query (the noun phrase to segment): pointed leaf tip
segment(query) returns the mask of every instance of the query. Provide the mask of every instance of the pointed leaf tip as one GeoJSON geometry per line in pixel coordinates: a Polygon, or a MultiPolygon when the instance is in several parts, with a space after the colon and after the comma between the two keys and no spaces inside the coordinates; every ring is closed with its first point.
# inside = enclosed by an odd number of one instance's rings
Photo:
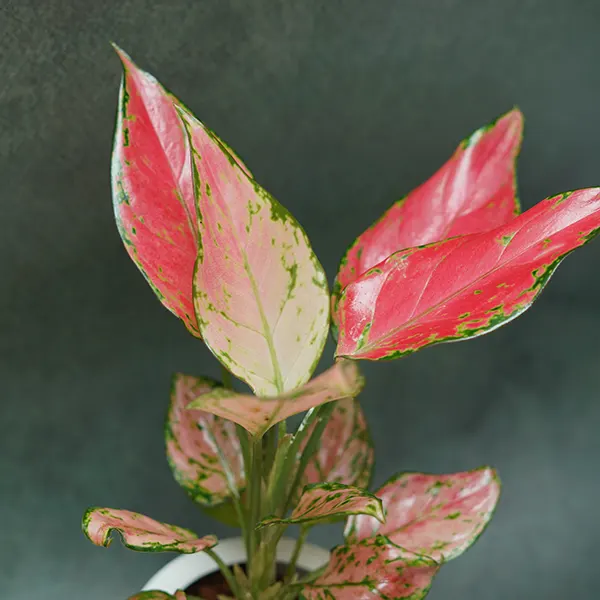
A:
{"type": "Polygon", "coordinates": [[[82,529],[89,540],[96,545],[108,547],[112,540],[112,535],[115,531],[119,533],[125,546],[133,550],[148,552],[162,552],[171,551],[183,553],[194,553],[202,551],[217,545],[217,538],[211,535],[199,538],[191,531],[180,527],[159,522],[141,514],[126,510],[93,507],[87,510],[83,518],[82,529]]]}
{"type": "Polygon", "coordinates": [[[406,473],[393,477],[374,494],[382,500],[387,519],[383,526],[371,517],[364,515],[352,516],[347,523],[345,535],[348,542],[369,539],[375,535],[384,535],[394,543],[415,553],[428,556],[438,562],[446,561],[455,558],[464,552],[476,541],[490,521],[500,495],[500,484],[495,470],[489,467],[484,467],[475,470],[447,475],[431,475],[419,473],[406,473]]]}

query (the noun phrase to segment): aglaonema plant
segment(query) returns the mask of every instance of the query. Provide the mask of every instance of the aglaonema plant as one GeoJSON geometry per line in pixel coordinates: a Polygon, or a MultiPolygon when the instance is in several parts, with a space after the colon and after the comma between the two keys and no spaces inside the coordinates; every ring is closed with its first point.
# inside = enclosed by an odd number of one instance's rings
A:
{"type": "MultiPolygon", "coordinates": [[[[247,555],[246,570],[224,564],[218,553],[217,540],[125,510],[90,508],[83,518],[84,533],[97,545],[108,546],[115,531],[129,548],[142,551],[204,552],[213,558],[237,599],[424,598],[440,566],[467,550],[487,526],[499,498],[500,484],[494,469],[487,467],[450,474],[400,473],[375,491],[368,491],[374,455],[370,434],[357,397],[364,385],[357,361],[399,358],[440,342],[464,340],[490,332],[524,312],[535,300],[564,256],[593,238],[600,226],[600,189],[584,189],[549,197],[521,215],[516,193],[515,165],[522,137],[523,117],[516,108],[465,139],[437,173],[396,203],[352,244],[342,261],[330,296],[324,270],[313,252],[306,234],[291,214],[260,186],[238,156],[149,74],[139,69],[123,51],[117,49],[124,66],[112,162],[112,187],[116,221],[126,249],[164,306],[181,320],[190,333],[203,341],[223,366],[223,382],[180,373],[173,377],[166,429],[166,454],[176,480],[199,506],[241,528],[247,555]],[[329,562],[313,573],[298,573],[295,565],[308,531],[316,524],[345,519],[344,542],[331,551],[329,562]],[[276,579],[276,546],[289,525],[301,527],[296,549],[283,579],[276,579]],[[311,379],[331,326],[338,342],[332,367],[311,379]],[[254,394],[234,391],[231,375],[248,384],[254,394]],[[296,431],[288,431],[287,418],[305,413],[296,431]]],[[[172,596],[156,590],[131,597],[140,600],[186,599],[184,590],[172,596]]]]}

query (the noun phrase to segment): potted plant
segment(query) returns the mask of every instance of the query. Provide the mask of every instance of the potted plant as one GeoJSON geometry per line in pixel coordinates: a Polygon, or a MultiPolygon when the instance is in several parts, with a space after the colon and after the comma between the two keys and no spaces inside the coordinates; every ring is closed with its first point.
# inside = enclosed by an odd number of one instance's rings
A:
{"type": "Polygon", "coordinates": [[[197,503],[217,517],[238,524],[243,536],[218,545],[217,539],[124,510],[91,507],[83,518],[83,530],[93,543],[107,547],[115,530],[132,550],[185,553],[149,582],[153,587],[133,596],[136,600],[233,597],[240,599],[291,600],[295,598],[424,598],[440,566],[468,550],[489,523],[500,494],[500,483],[493,468],[484,467],[451,474],[400,473],[375,491],[368,491],[374,453],[366,421],[357,398],[364,384],[358,361],[400,358],[437,343],[469,339],[496,329],[524,312],[538,296],[563,257],[595,236],[600,226],[600,188],[584,189],[549,197],[521,215],[516,192],[515,164],[521,143],[523,119],[517,108],[465,139],[437,174],[396,203],[352,244],[343,259],[330,296],[325,274],[297,220],[259,185],[239,157],[180,102],[117,47],[124,67],[112,161],[112,186],[116,223],[127,250],[160,300],[196,338],[203,341],[223,366],[223,382],[180,373],[173,378],[166,430],[166,452],[176,480],[197,503]],[[345,520],[344,543],[327,552],[305,545],[307,532],[318,523],[345,520]],[[331,327],[337,342],[333,366],[311,379],[331,327]],[[231,375],[248,384],[253,393],[236,392],[231,375]],[[291,524],[301,528],[296,542],[282,537],[291,524]],[[288,431],[288,418],[305,413],[296,431],[288,431]]]}

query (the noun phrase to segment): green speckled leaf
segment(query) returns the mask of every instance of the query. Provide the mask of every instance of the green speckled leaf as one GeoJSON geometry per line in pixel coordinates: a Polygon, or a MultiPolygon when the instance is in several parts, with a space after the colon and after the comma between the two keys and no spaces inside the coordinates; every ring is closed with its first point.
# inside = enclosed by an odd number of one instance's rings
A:
{"type": "Polygon", "coordinates": [[[300,591],[299,598],[306,600],[420,600],[426,596],[439,567],[433,560],[414,554],[394,544],[381,535],[371,539],[359,541],[355,544],[341,545],[332,550],[330,561],[324,572],[313,581],[304,585],[300,591]]]}
{"type": "Polygon", "coordinates": [[[345,533],[348,543],[363,539],[368,539],[377,534],[385,535],[393,542],[413,552],[426,555],[439,562],[447,561],[460,555],[476,541],[491,519],[500,494],[500,485],[496,472],[487,466],[476,470],[444,475],[433,475],[418,473],[403,473],[392,478],[374,494],[382,500],[386,515],[386,523],[382,524],[371,517],[362,515],[351,517],[348,521],[345,533]]]}
{"type": "Polygon", "coordinates": [[[272,396],[293,391],[308,381],[322,352],[329,328],[329,297],[325,274],[310,246],[307,236],[295,219],[262,188],[245,173],[213,134],[187,112],[179,112],[188,131],[192,152],[201,247],[194,277],[195,311],[201,333],[211,351],[234,374],[248,383],[257,395],[272,396]]]}
{"type": "Polygon", "coordinates": [[[85,534],[92,543],[101,546],[108,547],[112,540],[112,534],[115,530],[120,534],[124,545],[131,550],[149,552],[165,552],[170,551],[182,553],[194,553],[203,551],[216,545],[217,538],[211,535],[199,538],[191,531],[180,527],[159,522],[141,514],[126,510],[93,507],[87,510],[83,518],[82,527],[85,534]]]}
{"type": "Polygon", "coordinates": [[[301,524],[326,520],[342,516],[363,514],[371,516],[379,521],[384,522],[383,506],[381,500],[367,491],[353,486],[348,486],[337,483],[321,483],[305,486],[298,503],[288,518],[280,518],[272,517],[264,519],[258,526],[282,524],[301,524]]]}
{"type": "Polygon", "coordinates": [[[186,408],[195,398],[214,389],[223,389],[213,380],[180,374],[176,374],[172,380],[171,399],[166,426],[166,446],[168,461],[175,478],[195,502],[207,507],[222,506],[230,497],[227,480],[219,454],[226,461],[239,489],[245,488],[245,479],[242,455],[234,423],[215,416],[210,413],[186,408]]]}

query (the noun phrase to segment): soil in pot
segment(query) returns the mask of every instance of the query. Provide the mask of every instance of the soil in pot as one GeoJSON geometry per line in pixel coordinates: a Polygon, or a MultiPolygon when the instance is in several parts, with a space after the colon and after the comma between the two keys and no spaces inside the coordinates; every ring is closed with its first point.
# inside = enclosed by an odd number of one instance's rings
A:
{"type": "MultiPolygon", "coordinates": [[[[222,575],[220,571],[216,571],[205,576],[193,583],[184,590],[188,594],[198,596],[205,600],[218,600],[219,595],[233,596],[229,587],[222,575]]],[[[277,563],[276,569],[277,579],[279,581],[283,580],[287,569],[287,565],[283,563],[277,563]]],[[[307,574],[301,569],[297,569],[298,574],[301,575],[307,574]]],[[[246,564],[238,565],[245,570],[246,564]]]]}

